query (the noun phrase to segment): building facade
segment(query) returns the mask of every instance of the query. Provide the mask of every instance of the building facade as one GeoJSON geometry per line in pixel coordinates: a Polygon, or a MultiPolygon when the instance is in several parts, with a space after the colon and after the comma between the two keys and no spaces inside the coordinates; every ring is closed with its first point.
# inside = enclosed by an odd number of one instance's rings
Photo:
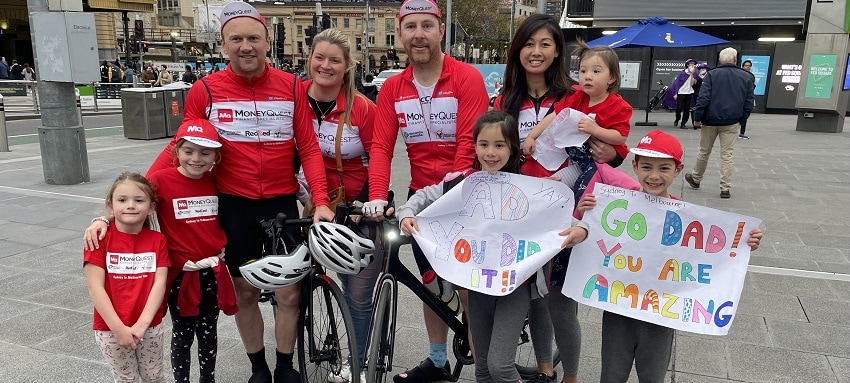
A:
{"type": "Polygon", "coordinates": [[[723,44],[711,46],[678,48],[650,47],[616,48],[622,67],[632,65],[635,88],[621,88],[621,94],[635,108],[644,108],[647,102],[659,87],[658,80],[669,86],[686,59],[691,58],[706,62],[712,67],[716,66],[718,52],[727,47],[734,47],[739,53],[738,64],[746,58],[756,58],[759,73],[755,73],[757,82],[756,99],[755,111],[762,112],[773,109],[782,110],[794,109],[803,57],[803,48],[807,25],[808,5],[806,0],[780,0],[758,1],[723,0],[690,3],[650,0],[566,0],[561,24],[567,41],[583,40],[588,41],[601,37],[606,30],[613,32],[633,25],[643,18],[664,17],[670,22],[726,40],[723,44]]]}

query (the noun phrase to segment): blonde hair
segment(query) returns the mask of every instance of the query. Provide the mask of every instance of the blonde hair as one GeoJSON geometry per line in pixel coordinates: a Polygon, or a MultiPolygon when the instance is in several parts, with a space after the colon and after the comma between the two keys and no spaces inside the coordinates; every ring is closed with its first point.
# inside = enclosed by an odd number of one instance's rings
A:
{"type": "MultiPolygon", "coordinates": [[[[356,64],[351,55],[351,46],[348,39],[348,36],[336,29],[331,28],[321,32],[314,37],[311,47],[311,55],[318,43],[325,42],[335,45],[342,49],[347,69],[343,77],[342,90],[346,99],[346,103],[342,119],[346,124],[351,125],[351,112],[354,99],[358,94],[354,81],[356,64]]],[[[308,74],[311,79],[313,77],[312,68],[308,64],[308,74]]]]}

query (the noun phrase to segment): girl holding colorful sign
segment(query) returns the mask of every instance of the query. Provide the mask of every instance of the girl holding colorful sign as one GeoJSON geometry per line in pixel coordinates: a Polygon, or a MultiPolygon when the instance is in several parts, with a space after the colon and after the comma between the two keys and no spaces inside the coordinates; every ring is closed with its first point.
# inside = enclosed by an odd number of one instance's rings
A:
{"type": "MultiPolygon", "coordinates": [[[[640,382],[664,382],[672,351],[674,329],[605,311],[603,315],[602,336],[602,370],[600,382],[622,383],[628,380],[633,362],[640,382]]],[[[641,186],[641,192],[659,197],[676,199],[667,191],[683,168],[682,160],[683,150],[677,138],[656,129],[641,139],[637,147],[630,150],[635,156],[631,164],[641,186]]],[[[589,193],[582,197],[577,206],[578,211],[582,214],[596,206],[595,194],[589,193]]],[[[763,232],[759,229],[753,229],[750,233],[747,243],[752,250],[757,250],[763,232]]]]}
{"type": "MultiPolygon", "coordinates": [[[[515,366],[516,338],[507,337],[503,334],[515,334],[520,332],[533,295],[531,288],[532,284],[524,283],[505,296],[493,296],[473,291],[469,291],[469,311],[475,314],[469,316],[473,343],[475,347],[475,379],[480,382],[519,382],[520,378],[515,366]]],[[[454,173],[447,175],[445,180],[439,184],[426,187],[415,193],[397,212],[402,232],[408,236],[419,232],[419,227],[414,216],[433,203],[466,176],[478,170],[493,172],[499,171],[518,174],[520,170],[520,151],[517,121],[505,112],[489,111],[478,118],[473,132],[476,154],[473,168],[462,173],[454,173]]],[[[573,219],[573,226],[560,233],[565,239],[561,247],[571,247],[583,241],[587,234],[586,224],[573,219]]]]}

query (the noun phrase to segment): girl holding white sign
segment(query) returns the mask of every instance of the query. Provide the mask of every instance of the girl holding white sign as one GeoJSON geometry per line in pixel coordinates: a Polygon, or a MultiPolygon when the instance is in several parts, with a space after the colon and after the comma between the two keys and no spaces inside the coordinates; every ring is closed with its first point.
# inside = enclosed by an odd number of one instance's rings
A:
{"type": "MultiPolygon", "coordinates": [[[[478,382],[516,383],[521,380],[515,366],[516,338],[504,334],[519,334],[533,296],[530,283],[524,283],[505,296],[492,296],[473,291],[469,291],[470,326],[475,354],[475,375],[478,382]]],[[[476,171],[520,173],[520,155],[519,138],[516,120],[505,112],[489,111],[478,118],[473,132],[476,154],[472,169],[459,173],[451,173],[439,184],[426,187],[416,192],[397,212],[403,234],[412,235],[420,230],[414,216],[441,197],[448,189],[459,184],[459,180],[476,171]]],[[[573,226],[559,233],[566,238],[561,247],[571,247],[581,242],[587,235],[586,225],[581,221],[573,220],[573,226]]]]}

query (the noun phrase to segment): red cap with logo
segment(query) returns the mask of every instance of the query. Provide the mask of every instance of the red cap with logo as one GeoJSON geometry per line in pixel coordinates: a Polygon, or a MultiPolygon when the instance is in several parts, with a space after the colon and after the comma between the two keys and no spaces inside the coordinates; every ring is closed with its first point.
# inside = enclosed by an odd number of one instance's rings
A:
{"type": "Polygon", "coordinates": [[[398,18],[399,22],[407,15],[416,14],[428,14],[433,15],[439,19],[441,18],[441,13],[439,8],[435,1],[427,0],[405,0],[402,4],[399,10],[399,14],[398,18]]]}
{"type": "Polygon", "coordinates": [[[227,4],[222,10],[220,17],[221,28],[222,32],[227,22],[236,18],[243,17],[248,17],[256,20],[262,24],[265,29],[266,23],[264,19],[253,6],[245,2],[240,1],[236,1],[227,4]]]}
{"type": "Polygon", "coordinates": [[[179,128],[175,137],[177,140],[184,139],[197,145],[209,148],[219,148],[222,146],[219,140],[219,136],[216,128],[206,119],[191,119],[183,122],[179,128]]]}
{"type": "Polygon", "coordinates": [[[630,149],[630,152],[640,156],[660,158],[671,158],[678,164],[682,164],[683,153],[683,149],[681,144],[677,138],[659,130],[653,130],[641,139],[636,147],[630,149]]]}

